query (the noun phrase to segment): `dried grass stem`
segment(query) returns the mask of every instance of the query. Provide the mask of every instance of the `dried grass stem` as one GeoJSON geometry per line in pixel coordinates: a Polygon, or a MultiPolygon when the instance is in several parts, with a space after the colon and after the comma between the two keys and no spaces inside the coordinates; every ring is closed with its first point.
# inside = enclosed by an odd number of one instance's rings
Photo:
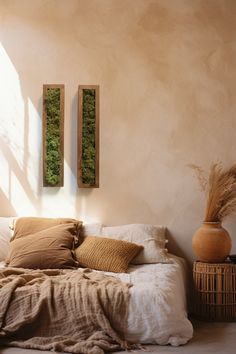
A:
{"type": "Polygon", "coordinates": [[[207,178],[204,171],[201,167],[194,165],[189,166],[193,168],[197,176],[201,189],[206,192],[207,196],[207,201],[204,220],[206,222],[220,222],[229,215],[236,211],[236,164],[227,169],[223,169],[222,164],[220,163],[216,163],[211,165],[209,177],[207,178]]]}

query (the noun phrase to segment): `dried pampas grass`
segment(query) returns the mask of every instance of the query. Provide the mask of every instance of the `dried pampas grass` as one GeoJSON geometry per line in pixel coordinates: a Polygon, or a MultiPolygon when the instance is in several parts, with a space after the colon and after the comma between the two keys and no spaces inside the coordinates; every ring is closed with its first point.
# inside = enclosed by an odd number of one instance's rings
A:
{"type": "Polygon", "coordinates": [[[194,165],[189,166],[193,168],[197,176],[201,189],[206,192],[207,198],[207,202],[204,220],[206,222],[221,222],[225,218],[236,211],[236,164],[227,169],[223,168],[221,163],[216,163],[211,165],[209,177],[207,178],[204,171],[201,167],[194,165]]]}

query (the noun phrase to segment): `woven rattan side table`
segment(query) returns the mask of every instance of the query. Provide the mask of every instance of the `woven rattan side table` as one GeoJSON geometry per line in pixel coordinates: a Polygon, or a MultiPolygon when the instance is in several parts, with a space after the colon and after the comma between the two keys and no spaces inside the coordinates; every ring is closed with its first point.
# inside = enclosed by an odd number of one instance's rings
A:
{"type": "Polygon", "coordinates": [[[230,263],[205,263],[196,261],[198,262],[194,262],[193,269],[194,295],[193,311],[195,316],[199,318],[211,321],[236,321],[236,264],[230,263]]]}

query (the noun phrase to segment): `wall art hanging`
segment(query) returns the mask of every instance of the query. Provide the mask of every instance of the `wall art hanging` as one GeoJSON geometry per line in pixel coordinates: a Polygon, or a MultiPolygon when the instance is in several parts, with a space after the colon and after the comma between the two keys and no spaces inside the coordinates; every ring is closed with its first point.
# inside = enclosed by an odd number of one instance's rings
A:
{"type": "Polygon", "coordinates": [[[64,85],[48,84],[43,86],[43,186],[50,187],[58,187],[63,186],[64,180],[64,85]]]}
{"type": "Polygon", "coordinates": [[[78,186],[82,188],[99,188],[99,86],[95,85],[80,85],[78,95],[78,172],[78,186]]]}

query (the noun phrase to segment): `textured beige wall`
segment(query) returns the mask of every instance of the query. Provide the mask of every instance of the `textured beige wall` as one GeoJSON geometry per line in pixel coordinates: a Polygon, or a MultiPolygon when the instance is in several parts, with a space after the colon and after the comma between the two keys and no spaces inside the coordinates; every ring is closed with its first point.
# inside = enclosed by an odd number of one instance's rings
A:
{"type": "MultiPolygon", "coordinates": [[[[20,0],[0,0],[0,164],[1,168],[0,187],[0,215],[64,215],[80,217],[88,221],[99,220],[106,224],[141,223],[160,223],[168,226],[172,249],[192,260],[191,236],[201,222],[204,210],[204,198],[187,164],[195,163],[207,168],[213,160],[221,160],[227,165],[235,161],[236,111],[236,1],[232,0],[20,0]],[[88,190],[78,189],[76,182],[76,142],[77,84],[99,84],[101,92],[101,111],[100,188],[88,190]],[[61,188],[42,188],[41,144],[42,88],[43,83],[64,83],[66,90],[65,117],[65,186],[61,188]]],[[[235,245],[236,220],[224,223],[231,233],[235,245]]]]}

